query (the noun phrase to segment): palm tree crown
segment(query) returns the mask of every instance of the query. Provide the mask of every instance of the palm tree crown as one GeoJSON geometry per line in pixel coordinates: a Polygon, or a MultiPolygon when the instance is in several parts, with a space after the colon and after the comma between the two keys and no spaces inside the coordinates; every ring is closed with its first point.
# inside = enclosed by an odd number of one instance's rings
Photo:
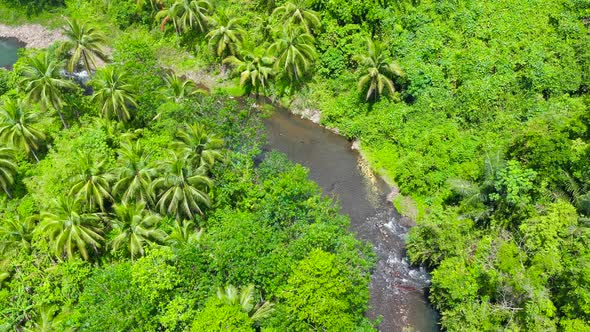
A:
{"type": "Polygon", "coordinates": [[[367,88],[366,100],[369,100],[372,96],[376,99],[382,94],[385,87],[392,95],[395,91],[395,88],[392,79],[394,75],[399,76],[403,76],[404,74],[400,67],[388,57],[380,43],[374,42],[372,40],[368,40],[368,54],[355,57],[355,59],[367,73],[361,77],[358,86],[360,90],[367,88]]]}
{"type": "Polygon", "coordinates": [[[138,140],[135,144],[127,143],[122,144],[119,153],[119,158],[120,166],[116,171],[119,180],[115,184],[113,188],[113,192],[120,196],[122,203],[135,202],[144,202],[147,204],[154,204],[153,194],[150,189],[151,182],[157,173],[156,169],[151,166],[150,161],[150,156],[141,145],[138,140]]]}
{"type": "Polygon", "coordinates": [[[152,183],[153,189],[159,192],[157,206],[162,214],[167,214],[175,216],[179,220],[185,219],[192,220],[196,213],[203,214],[203,208],[210,206],[210,199],[207,193],[212,184],[212,180],[207,175],[207,167],[193,168],[184,157],[172,154],[170,160],[166,161],[163,168],[164,174],[152,183]]]}
{"type": "Polygon", "coordinates": [[[166,84],[166,88],[163,93],[170,99],[177,103],[190,96],[200,93],[204,93],[205,91],[197,87],[194,81],[180,77],[174,73],[170,72],[165,75],[164,80],[166,84]]]}
{"type": "Polygon", "coordinates": [[[87,23],[81,23],[76,19],[72,20],[67,20],[67,25],[63,30],[65,38],[69,39],[60,46],[61,50],[71,51],[70,58],[67,67],[70,72],[74,71],[76,66],[82,61],[87,72],[90,73],[91,69],[96,67],[95,57],[107,62],[107,56],[104,49],[107,39],[105,35],[97,29],[87,23]]]}
{"type": "Polygon", "coordinates": [[[145,254],[144,246],[154,241],[164,241],[166,237],[166,233],[156,228],[161,217],[150,213],[145,208],[144,203],[132,204],[123,203],[114,206],[114,211],[113,228],[116,234],[111,243],[112,251],[115,252],[124,247],[127,249],[132,259],[137,256],[141,256],[145,254]]]}
{"type": "Polygon", "coordinates": [[[39,147],[39,142],[45,138],[44,134],[34,126],[37,122],[39,113],[35,112],[21,100],[16,100],[4,98],[0,111],[0,138],[5,144],[13,146],[15,148],[24,150],[28,154],[30,152],[38,163],[39,159],[35,152],[39,147]]]}
{"type": "Polygon", "coordinates": [[[72,179],[73,185],[69,193],[82,201],[91,209],[97,206],[104,211],[104,202],[108,200],[112,201],[113,199],[110,193],[110,183],[114,176],[106,171],[106,160],[95,160],[91,153],[88,152],[78,155],[78,172],[72,179]]]}
{"type": "Polygon", "coordinates": [[[293,81],[299,80],[311,66],[312,61],[317,57],[315,47],[313,46],[314,38],[309,34],[300,29],[285,29],[280,38],[275,41],[269,48],[269,52],[275,55],[277,59],[275,66],[277,71],[281,71],[293,81]]]}
{"type": "Polygon", "coordinates": [[[10,189],[14,182],[18,167],[15,158],[15,152],[13,148],[5,147],[0,147],[0,185],[10,199],[12,197],[10,189]]]}
{"type": "Polygon", "coordinates": [[[209,44],[217,56],[222,57],[226,55],[235,55],[239,44],[241,43],[244,32],[239,28],[239,18],[233,18],[230,19],[228,13],[220,12],[215,20],[213,24],[216,27],[205,36],[209,39],[209,44]]]}
{"type": "Polygon", "coordinates": [[[107,67],[102,70],[98,71],[95,77],[92,81],[95,91],[93,95],[92,100],[99,103],[103,116],[108,119],[115,113],[119,121],[127,122],[131,117],[129,110],[129,106],[137,107],[137,103],[134,95],[131,90],[131,86],[126,81],[126,73],[117,71],[112,67],[107,67]]]}
{"type": "Polygon", "coordinates": [[[175,141],[172,145],[175,149],[189,161],[191,162],[191,166],[195,168],[204,167],[211,168],[215,162],[223,158],[222,152],[223,144],[223,140],[212,134],[206,132],[204,126],[197,124],[192,124],[180,129],[176,134],[175,141]]]}
{"type": "Polygon", "coordinates": [[[88,248],[89,246],[97,253],[103,238],[100,234],[100,229],[98,225],[99,218],[96,214],[80,213],[80,207],[77,200],[70,197],[61,197],[52,211],[42,213],[42,221],[39,228],[49,237],[54,251],[58,257],[65,253],[70,258],[74,256],[74,251],[76,248],[85,260],[89,259],[88,248]]]}
{"type": "Polygon", "coordinates": [[[277,17],[285,23],[303,27],[306,32],[310,34],[311,29],[319,27],[321,24],[318,14],[314,11],[306,8],[305,4],[305,0],[292,0],[274,9],[272,15],[277,17]]]}
{"type": "Polygon", "coordinates": [[[177,34],[180,34],[195,29],[202,33],[206,32],[209,19],[208,15],[212,6],[208,0],[176,0],[169,8],[160,10],[156,17],[158,20],[162,19],[161,29],[164,30],[164,27],[169,20],[172,20],[174,26],[177,34]]]}
{"type": "Polygon", "coordinates": [[[254,90],[257,96],[261,87],[264,91],[268,80],[271,75],[272,77],[274,60],[272,57],[266,56],[265,51],[260,47],[251,50],[247,49],[240,50],[239,57],[231,56],[224,59],[223,62],[230,64],[235,67],[235,71],[240,72],[240,85],[247,88],[247,92],[254,90]]]}
{"type": "Polygon", "coordinates": [[[73,89],[77,87],[75,83],[61,77],[60,71],[63,67],[63,62],[56,61],[48,52],[43,52],[26,59],[22,72],[23,77],[21,83],[29,101],[40,103],[45,110],[52,106],[56,110],[62,122],[64,129],[68,127],[63,115],[60,110],[64,103],[62,97],[63,96],[62,89],[73,89]]]}
{"type": "Polygon", "coordinates": [[[256,305],[254,291],[255,287],[252,283],[240,290],[232,285],[222,288],[217,289],[217,297],[223,303],[230,305],[239,305],[244,312],[248,314],[253,321],[258,321],[267,317],[268,317],[273,310],[273,305],[269,302],[264,302],[261,304],[256,305]]]}

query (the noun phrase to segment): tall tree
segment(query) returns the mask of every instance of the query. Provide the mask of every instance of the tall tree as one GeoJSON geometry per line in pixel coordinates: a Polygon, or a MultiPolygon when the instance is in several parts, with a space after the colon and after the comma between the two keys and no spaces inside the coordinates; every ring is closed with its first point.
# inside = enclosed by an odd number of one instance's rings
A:
{"type": "Polygon", "coordinates": [[[82,23],[76,19],[68,20],[63,32],[67,40],[60,45],[60,51],[71,52],[67,67],[70,72],[73,72],[81,60],[87,72],[90,73],[92,68],[96,68],[96,57],[106,62],[108,57],[104,49],[107,41],[107,37],[95,27],[87,23],[82,23]]]}
{"type": "Polygon", "coordinates": [[[307,33],[311,33],[312,29],[319,27],[321,23],[319,18],[319,14],[312,10],[307,8],[305,0],[291,0],[278,7],[273,11],[272,15],[278,18],[284,23],[302,27],[307,33]]]}
{"type": "Polygon", "coordinates": [[[145,203],[141,203],[133,204],[122,203],[114,206],[114,217],[112,221],[115,235],[110,244],[113,252],[126,248],[132,260],[137,256],[143,256],[145,253],[144,246],[152,242],[163,242],[166,237],[166,233],[156,227],[161,217],[151,213],[145,209],[145,203]]]}
{"type": "Polygon", "coordinates": [[[172,145],[180,154],[190,162],[193,168],[206,167],[210,169],[216,161],[223,159],[222,149],[224,144],[222,139],[218,138],[213,134],[207,133],[203,125],[197,124],[192,124],[182,128],[178,131],[175,137],[175,141],[172,145]]]}
{"type": "Polygon", "coordinates": [[[66,196],[59,199],[52,210],[47,212],[43,212],[41,218],[40,230],[48,236],[55,254],[58,256],[65,254],[69,258],[73,257],[76,249],[84,259],[89,260],[88,248],[91,248],[96,254],[101,246],[100,242],[104,239],[100,234],[102,230],[98,227],[99,217],[95,214],[81,213],[79,202],[71,197],[66,196]]]}
{"type": "Polygon", "coordinates": [[[214,28],[205,36],[209,39],[209,45],[217,56],[222,57],[230,55],[235,55],[239,46],[242,41],[243,32],[239,25],[240,20],[237,18],[231,18],[229,14],[221,11],[213,21],[214,28]]]}
{"type": "Polygon", "coordinates": [[[191,220],[197,214],[203,214],[204,207],[209,207],[211,202],[207,191],[212,185],[212,181],[207,175],[207,167],[193,168],[184,156],[172,154],[170,159],[163,164],[163,174],[152,183],[153,188],[159,193],[157,205],[161,214],[167,214],[175,216],[179,220],[186,219],[191,220]]]}
{"type": "Polygon", "coordinates": [[[264,92],[268,80],[273,74],[273,69],[274,59],[266,54],[265,50],[261,47],[248,49],[244,48],[239,51],[239,57],[231,56],[224,59],[223,62],[234,66],[234,70],[240,73],[240,85],[245,88],[248,93],[254,91],[258,97],[261,88],[264,92]]]}
{"type": "Polygon", "coordinates": [[[170,7],[159,11],[156,17],[157,20],[162,20],[161,28],[163,31],[168,21],[172,20],[175,30],[177,34],[185,33],[194,29],[202,33],[206,32],[208,24],[210,19],[208,15],[212,7],[209,0],[176,0],[170,7]]]}
{"type": "Polygon", "coordinates": [[[77,173],[72,179],[73,184],[69,194],[84,202],[91,209],[97,206],[104,211],[104,205],[105,201],[112,201],[113,199],[110,193],[110,183],[113,179],[113,175],[108,172],[105,160],[95,160],[94,156],[89,152],[84,152],[78,155],[78,169],[77,173]]]}
{"type": "Polygon", "coordinates": [[[120,166],[116,169],[118,179],[113,188],[113,193],[119,196],[123,203],[139,202],[143,202],[149,205],[154,205],[154,196],[150,186],[152,179],[157,175],[157,169],[151,166],[150,155],[138,141],[134,144],[124,142],[119,150],[119,162],[120,166]]]}
{"type": "Polygon", "coordinates": [[[115,113],[119,121],[127,122],[131,117],[129,107],[137,107],[137,103],[130,84],[126,82],[126,73],[117,71],[114,67],[109,66],[97,72],[95,77],[91,83],[94,87],[95,91],[92,97],[93,101],[99,104],[103,116],[108,119],[115,113]]]}
{"type": "Polygon", "coordinates": [[[368,101],[373,95],[374,101],[383,93],[383,89],[387,87],[387,91],[392,94],[396,91],[392,80],[394,76],[403,76],[404,74],[400,67],[388,57],[384,49],[380,43],[368,39],[368,54],[356,56],[355,59],[360,65],[366,73],[360,78],[358,86],[359,90],[367,89],[366,101],[368,101]]]}
{"type": "Polygon", "coordinates": [[[34,111],[22,100],[16,100],[8,98],[4,98],[0,107],[0,140],[6,144],[22,150],[28,154],[31,153],[38,163],[39,159],[35,151],[39,148],[39,143],[46,138],[44,134],[34,126],[38,120],[39,113],[34,111]]]}
{"type": "Polygon", "coordinates": [[[310,67],[317,54],[314,45],[314,40],[313,36],[298,28],[292,29],[284,29],[281,35],[269,48],[269,53],[275,55],[277,59],[275,63],[275,69],[288,77],[292,82],[300,80],[310,67]]]}
{"type": "Polygon", "coordinates": [[[62,114],[61,109],[64,104],[63,99],[63,89],[73,89],[77,87],[75,83],[62,77],[60,72],[63,68],[63,62],[57,61],[47,52],[42,52],[34,56],[26,59],[22,71],[23,76],[21,83],[29,101],[40,103],[43,109],[47,109],[51,107],[58,113],[64,128],[69,128],[62,114]]]}
{"type": "Polygon", "coordinates": [[[0,147],[0,185],[10,199],[12,197],[10,189],[14,182],[18,167],[15,158],[15,152],[13,148],[7,147],[0,147]]]}

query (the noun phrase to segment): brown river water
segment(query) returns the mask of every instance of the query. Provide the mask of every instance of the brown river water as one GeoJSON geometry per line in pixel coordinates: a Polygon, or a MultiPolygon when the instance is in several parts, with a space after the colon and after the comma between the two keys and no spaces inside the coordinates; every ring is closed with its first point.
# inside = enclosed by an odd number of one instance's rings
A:
{"type": "Polygon", "coordinates": [[[437,331],[437,315],[428,303],[425,292],[429,284],[429,276],[423,268],[410,266],[405,255],[405,237],[412,222],[400,215],[386,199],[389,189],[386,183],[379,178],[368,176],[358,152],[351,149],[351,142],[308,120],[304,120],[284,110],[278,110],[265,121],[268,143],[266,150],[272,149],[285,153],[291,160],[309,168],[310,178],[320,185],[325,195],[332,196],[340,202],[342,213],[349,215],[351,220],[351,231],[356,232],[358,238],[372,243],[379,258],[372,277],[370,307],[367,314],[370,319],[382,318],[379,330],[385,332],[412,331],[416,332],[437,331]]]}

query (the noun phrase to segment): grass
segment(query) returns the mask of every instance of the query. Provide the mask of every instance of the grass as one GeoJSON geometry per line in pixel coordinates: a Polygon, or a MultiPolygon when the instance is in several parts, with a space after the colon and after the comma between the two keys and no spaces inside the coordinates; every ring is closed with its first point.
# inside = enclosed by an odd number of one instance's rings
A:
{"type": "Polygon", "coordinates": [[[0,3],[0,23],[5,25],[16,26],[26,24],[39,24],[51,28],[58,28],[62,23],[62,16],[66,8],[62,8],[51,11],[44,11],[37,15],[29,15],[24,11],[9,7],[5,4],[0,3]]]}

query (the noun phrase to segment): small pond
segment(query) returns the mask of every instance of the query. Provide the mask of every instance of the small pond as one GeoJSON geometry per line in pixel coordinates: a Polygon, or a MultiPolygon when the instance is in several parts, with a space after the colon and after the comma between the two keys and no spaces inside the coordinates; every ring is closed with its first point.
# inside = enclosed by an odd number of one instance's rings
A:
{"type": "Polygon", "coordinates": [[[8,38],[0,37],[0,67],[5,67],[3,68],[11,69],[14,64],[17,60],[18,56],[18,49],[23,48],[26,44],[15,38],[8,38]]]}

